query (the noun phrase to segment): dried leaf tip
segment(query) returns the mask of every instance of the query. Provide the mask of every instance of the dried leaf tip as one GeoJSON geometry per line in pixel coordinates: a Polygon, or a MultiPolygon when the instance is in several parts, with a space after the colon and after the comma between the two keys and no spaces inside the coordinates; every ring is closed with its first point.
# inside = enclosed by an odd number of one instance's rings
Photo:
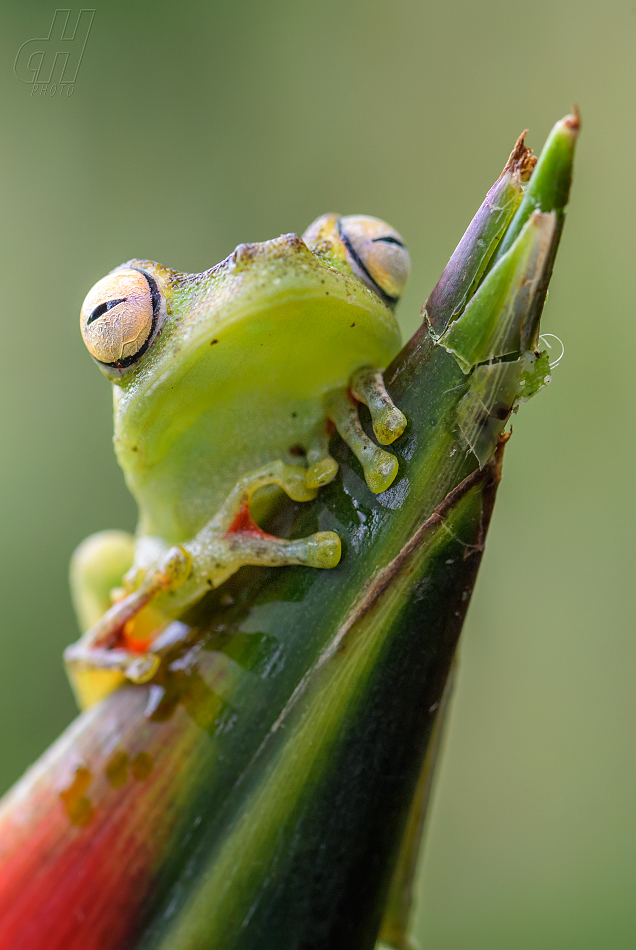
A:
{"type": "Polygon", "coordinates": [[[524,182],[528,181],[537,162],[537,158],[529,147],[526,146],[524,140],[528,130],[526,129],[518,138],[506,164],[502,173],[502,177],[507,173],[518,173],[524,182]]]}

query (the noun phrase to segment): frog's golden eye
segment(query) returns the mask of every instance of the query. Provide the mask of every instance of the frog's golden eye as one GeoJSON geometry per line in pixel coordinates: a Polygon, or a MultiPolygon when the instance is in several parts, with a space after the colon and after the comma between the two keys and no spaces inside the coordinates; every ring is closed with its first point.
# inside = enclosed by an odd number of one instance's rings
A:
{"type": "Polygon", "coordinates": [[[383,221],[374,217],[359,215],[340,217],[337,222],[338,232],[347,252],[353,272],[389,304],[394,304],[403,293],[408,275],[410,263],[409,255],[400,234],[383,221]]]}
{"type": "Polygon", "coordinates": [[[97,283],[88,294],[82,307],[80,318],[81,333],[89,352],[99,363],[118,371],[125,369],[141,358],[154,338],[162,301],[161,295],[153,277],[145,271],[131,268],[112,273],[97,283]]]}

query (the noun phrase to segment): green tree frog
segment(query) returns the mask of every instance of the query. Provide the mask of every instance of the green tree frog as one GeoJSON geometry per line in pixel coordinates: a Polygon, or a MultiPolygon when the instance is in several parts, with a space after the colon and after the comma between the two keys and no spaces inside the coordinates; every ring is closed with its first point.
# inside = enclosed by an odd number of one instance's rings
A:
{"type": "Polygon", "coordinates": [[[225,261],[200,274],[183,274],[147,260],[130,260],[98,282],[85,298],[80,317],[81,334],[91,355],[114,386],[114,451],[140,511],[136,536],[109,530],[90,537],[79,546],[71,562],[71,588],[83,636],[64,653],[79,705],[88,706],[123,681],[146,682],[156,673],[161,659],[151,648],[157,632],[243,565],[305,565],[311,568],[333,568],[340,560],[340,538],[329,530],[294,541],[270,536],[260,529],[250,508],[251,495],[262,486],[276,485],[298,502],[309,501],[337,475],[337,464],[329,453],[329,436],[334,427],[358,458],[368,485],[376,494],[389,488],[397,472],[397,459],[366,436],[358,418],[358,402],[368,405],[377,442],[387,446],[403,432],[407,420],[387,395],[381,373],[400,347],[400,333],[393,311],[407,279],[410,258],[399,233],[377,218],[328,214],[316,220],[303,235],[289,234],[261,243],[239,245],[225,261]]]}

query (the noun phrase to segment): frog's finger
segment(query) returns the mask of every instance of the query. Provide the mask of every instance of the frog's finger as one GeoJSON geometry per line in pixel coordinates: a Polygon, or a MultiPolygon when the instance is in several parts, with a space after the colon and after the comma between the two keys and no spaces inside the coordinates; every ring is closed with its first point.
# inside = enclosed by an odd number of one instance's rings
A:
{"type": "Polygon", "coordinates": [[[359,421],[357,404],[345,388],[331,391],[326,398],[326,411],[328,416],[334,423],[339,434],[352,450],[362,466],[367,484],[372,491],[377,494],[386,490],[395,479],[398,469],[398,462],[395,456],[379,448],[367,437],[359,421]]]}
{"type": "Polygon", "coordinates": [[[88,673],[95,671],[108,671],[112,673],[119,673],[135,682],[146,682],[154,676],[160,664],[160,656],[150,653],[140,654],[122,649],[114,649],[94,648],[84,644],[81,640],[66,649],[64,655],[65,661],[73,670],[74,676],[81,672],[88,673]]]}
{"type": "Polygon", "coordinates": [[[364,403],[369,409],[374,433],[381,445],[389,445],[403,433],[407,423],[406,417],[395,405],[386,390],[381,371],[373,367],[363,367],[354,374],[350,381],[350,388],[355,398],[364,403]]]}
{"type": "Polygon", "coordinates": [[[334,427],[322,419],[312,436],[307,451],[307,462],[308,466],[305,476],[307,486],[312,490],[316,490],[332,481],[336,476],[339,466],[329,453],[329,433],[328,426],[334,427]]]}
{"type": "Polygon", "coordinates": [[[338,465],[334,459],[329,455],[320,459],[308,467],[306,477],[306,481],[309,488],[316,489],[324,486],[330,483],[335,477],[338,471],[338,465]]]}
{"type": "Polygon", "coordinates": [[[321,568],[333,568],[339,563],[341,555],[341,542],[339,537],[334,531],[325,531],[292,541],[264,535],[259,537],[239,533],[226,536],[226,542],[229,546],[233,565],[280,566],[292,564],[321,568]]]}

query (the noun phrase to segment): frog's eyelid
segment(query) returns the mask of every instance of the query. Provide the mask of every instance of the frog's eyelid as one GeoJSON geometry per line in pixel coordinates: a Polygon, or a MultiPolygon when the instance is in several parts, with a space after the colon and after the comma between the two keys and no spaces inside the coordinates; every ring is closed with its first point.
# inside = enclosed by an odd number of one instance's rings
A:
{"type": "Polygon", "coordinates": [[[117,305],[126,301],[126,297],[107,301],[97,306],[92,312],[86,321],[87,326],[102,316],[117,305]]]}
{"type": "Polygon", "coordinates": [[[153,315],[156,319],[161,305],[161,296],[156,281],[148,272],[141,268],[137,268],[133,267],[132,269],[142,274],[145,278],[149,286],[153,310],[153,315]]]}

